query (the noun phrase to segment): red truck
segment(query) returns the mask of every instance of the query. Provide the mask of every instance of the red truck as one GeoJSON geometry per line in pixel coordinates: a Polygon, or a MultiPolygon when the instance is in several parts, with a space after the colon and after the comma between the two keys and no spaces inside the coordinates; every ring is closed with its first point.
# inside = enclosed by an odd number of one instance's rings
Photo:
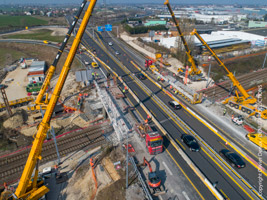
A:
{"type": "Polygon", "coordinates": [[[140,137],[145,139],[146,143],[146,147],[150,155],[153,155],[161,153],[163,149],[163,139],[161,135],[160,135],[156,129],[152,128],[147,124],[140,124],[136,125],[136,131],[139,135],[140,137]]]}

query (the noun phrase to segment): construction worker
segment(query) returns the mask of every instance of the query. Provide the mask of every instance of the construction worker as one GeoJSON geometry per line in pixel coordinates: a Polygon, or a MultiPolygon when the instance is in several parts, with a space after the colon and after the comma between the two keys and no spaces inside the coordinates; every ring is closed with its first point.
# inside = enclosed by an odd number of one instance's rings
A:
{"type": "Polygon", "coordinates": [[[172,87],[174,86],[170,85],[170,89],[174,88],[172,87]]]}
{"type": "Polygon", "coordinates": [[[232,121],[234,119],[234,115],[232,115],[232,121]]]}
{"type": "Polygon", "coordinates": [[[158,75],[157,80],[160,81],[160,76],[159,77],[158,75]]]}
{"type": "Polygon", "coordinates": [[[58,168],[58,165],[56,165],[54,166],[55,172],[55,176],[58,177],[60,176],[60,172],[58,168]]]}
{"type": "Polygon", "coordinates": [[[123,91],[123,93],[126,93],[128,89],[127,86],[124,86],[123,91]]]}
{"type": "Polygon", "coordinates": [[[225,116],[226,112],[226,107],[223,111],[223,116],[225,116]]]}
{"type": "Polygon", "coordinates": [[[178,93],[178,90],[176,90],[174,91],[175,95],[178,93]]]}
{"type": "Polygon", "coordinates": [[[98,79],[99,78],[99,74],[97,73],[95,73],[96,78],[98,79]]]}
{"type": "Polygon", "coordinates": [[[146,119],[145,122],[145,124],[148,124],[148,119],[146,119]]]}
{"type": "Polygon", "coordinates": [[[95,78],[95,74],[96,73],[92,72],[92,77],[93,81],[95,78]]]}

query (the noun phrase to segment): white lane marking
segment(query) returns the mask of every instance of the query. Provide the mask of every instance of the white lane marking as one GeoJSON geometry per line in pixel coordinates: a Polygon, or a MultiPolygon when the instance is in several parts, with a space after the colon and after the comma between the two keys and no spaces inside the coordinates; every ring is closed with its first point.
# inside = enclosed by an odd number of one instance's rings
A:
{"type": "Polygon", "coordinates": [[[167,170],[172,177],[173,175],[173,174],[164,161],[162,163],[167,170]]]}
{"type": "Polygon", "coordinates": [[[186,199],[186,200],[190,200],[190,199],[185,191],[182,191],[182,193],[186,199]]]}

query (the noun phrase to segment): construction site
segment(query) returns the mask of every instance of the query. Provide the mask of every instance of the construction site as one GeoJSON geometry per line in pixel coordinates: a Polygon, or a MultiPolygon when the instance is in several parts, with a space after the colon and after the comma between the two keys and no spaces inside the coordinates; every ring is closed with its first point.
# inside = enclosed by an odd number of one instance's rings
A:
{"type": "Polygon", "coordinates": [[[82,0],[79,8],[75,9],[74,16],[66,15],[67,27],[34,27],[0,34],[0,49],[7,49],[7,53],[3,53],[7,60],[18,55],[8,53],[10,49],[21,51],[19,58],[5,65],[0,73],[0,193],[0,200],[21,199],[72,200],[76,199],[105,200],[129,200],[226,199],[266,199],[267,175],[267,94],[266,43],[262,46],[252,49],[250,41],[232,38],[212,41],[198,26],[183,24],[187,21],[177,16],[177,6],[172,7],[168,0],[152,9],[129,12],[134,16],[118,23],[125,11],[117,18],[115,13],[120,8],[115,6],[108,10],[106,4],[96,5],[96,0],[82,0]],[[146,33],[132,35],[131,30],[140,26],[139,12],[145,15],[146,24],[154,24],[158,30],[151,29],[146,33]],[[32,35],[43,33],[60,37],[61,42],[51,40],[44,38],[31,39],[32,35]],[[160,18],[158,7],[162,7],[169,29],[162,29],[161,24],[166,25],[160,18]],[[110,23],[107,23],[108,17],[101,19],[102,13],[110,17],[110,23]],[[262,66],[252,66],[255,59],[262,66]],[[193,39],[199,42],[193,44],[193,39]]]}

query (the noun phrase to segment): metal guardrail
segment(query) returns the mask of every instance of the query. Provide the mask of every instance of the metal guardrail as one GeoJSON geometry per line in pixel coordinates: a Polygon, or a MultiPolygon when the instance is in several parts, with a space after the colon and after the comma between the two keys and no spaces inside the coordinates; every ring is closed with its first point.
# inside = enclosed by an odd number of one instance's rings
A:
{"type": "Polygon", "coordinates": [[[95,80],[94,83],[96,86],[96,88],[106,111],[112,123],[112,125],[114,129],[118,139],[117,144],[122,142],[126,137],[129,132],[129,130],[126,124],[122,118],[121,119],[120,114],[112,100],[109,96],[106,90],[101,90],[97,82],[95,80]]]}
{"type": "Polygon", "coordinates": [[[149,200],[153,200],[153,199],[150,193],[148,188],[147,187],[147,186],[142,177],[141,174],[138,169],[135,162],[133,157],[129,157],[129,160],[134,168],[135,172],[137,175],[140,183],[142,187],[147,199],[149,200]]]}

